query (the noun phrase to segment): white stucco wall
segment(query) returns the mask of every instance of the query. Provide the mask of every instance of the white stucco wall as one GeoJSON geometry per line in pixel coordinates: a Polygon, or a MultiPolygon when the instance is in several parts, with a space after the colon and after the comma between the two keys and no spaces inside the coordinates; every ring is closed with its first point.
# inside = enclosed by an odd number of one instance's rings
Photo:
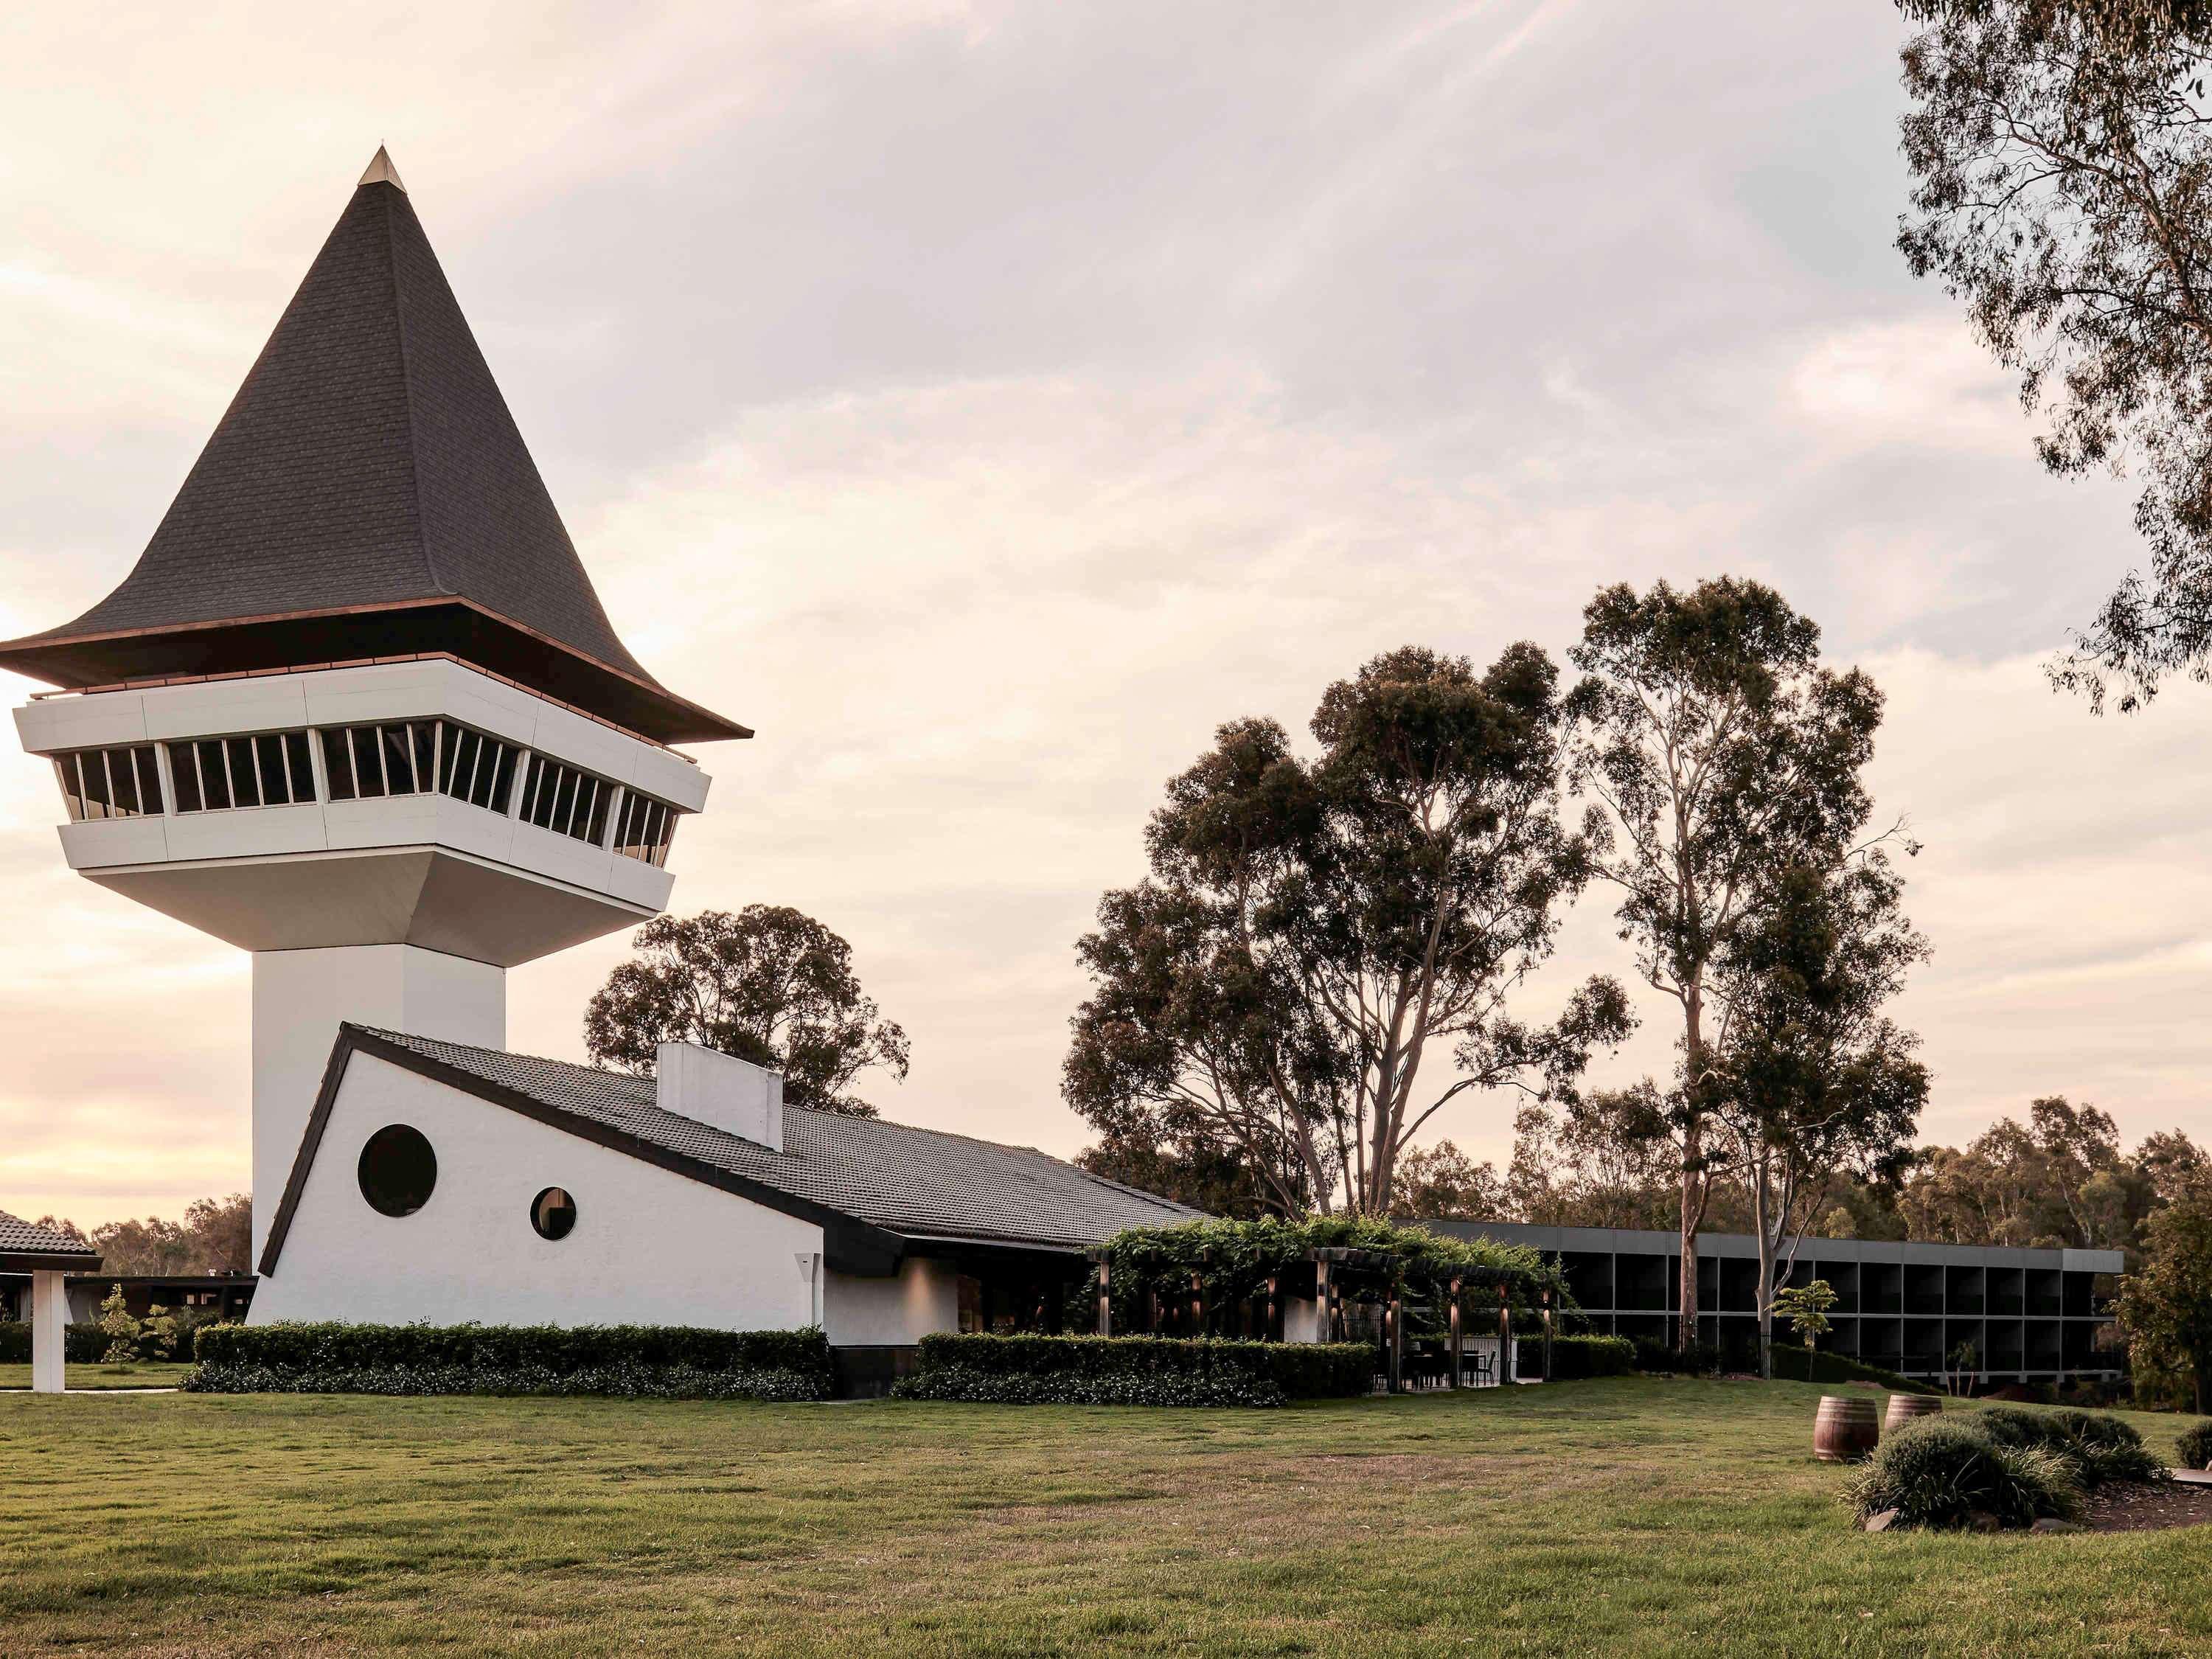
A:
{"type": "Polygon", "coordinates": [[[825,1279],[824,1330],[832,1346],[911,1345],[932,1332],[951,1332],[958,1329],[957,1275],[951,1263],[908,1257],[896,1277],[864,1278],[830,1272],[825,1279]]]}
{"type": "Polygon", "coordinates": [[[375,1322],[596,1323],[690,1324],[736,1329],[800,1328],[814,1319],[813,1287],[799,1256],[817,1257],[823,1246],[820,1227],[674,1174],[425,1079],[376,1057],[353,1056],[275,1273],[261,1279],[250,1321],[335,1320],[375,1322]],[[398,1219],[379,1213],[361,1194],[356,1170],[362,1147],[375,1131],[395,1121],[413,1125],[429,1139],[439,1164],[434,1194],[421,1211],[398,1219]],[[528,1217],[535,1195],[549,1185],[566,1188],[579,1209],[574,1231],[559,1242],[539,1238],[528,1217]]]}
{"type": "Polygon", "coordinates": [[[388,945],[253,953],[252,963],[252,1249],[258,1261],[317,1097],[341,1020],[475,1046],[501,1048],[506,1036],[505,970],[489,964],[409,945],[388,945]]]}

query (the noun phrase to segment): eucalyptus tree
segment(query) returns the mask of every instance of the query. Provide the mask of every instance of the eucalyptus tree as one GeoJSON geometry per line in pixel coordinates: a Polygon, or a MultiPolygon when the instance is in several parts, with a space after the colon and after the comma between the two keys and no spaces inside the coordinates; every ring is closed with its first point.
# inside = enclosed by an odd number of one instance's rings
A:
{"type": "Polygon", "coordinates": [[[1820,667],[1818,627],[1763,584],[1723,576],[1681,592],[1661,580],[1642,595],[1623,584],[1601,590],[1584,610],[1584,631],[1571,658],[1584,675],[1562,704],[1571,726],[1565,748],[1568,785],[1589,804],[1583,829],[1595,870],[1618,894],[1616,917],[1644,982],[1679,1006],[1682,1020],[1677,1083],[1654,1100],[1642,1133],[1667,1141],[1680,1172],[1680,1342],[1693,1340],[1698,1311],[1697,1243],[1720,1168],[1707,1139],[1717,1080],[1712,1054],[1727,1009],[1715,996],[1714,971],[1782,867],[1832,867],[1857,843],[1873,810],[1861,775],[1881,718],[1882,697],[1868,676],[1820,667]]]}
{"type": "Polygon", "coordinates": [[[1929,1071],[1916,1057],[1918,1038],[1890,1019],[1885,1009],[1929,947],[1901,913],[1902,882],[1883,848],[1855,852],[1826,870],[1795,863],[1772,873],[1728,945],[1717,987],[1728,1009],[1726,1042],[1716,1050],[1713,1116],[1732,1179],[1747,1194],[1758,1249],[1759,1325],[1762,1372],[1771,1376],[1772,1318],[1819,1203],[1838,1176],[1893,1188],[1913,1162],[1912,1139],[1929,1090],[1929,1071]]]}
{"type": "Polygon", "coordinates": [[[2212,56],[2212,9],[2202,0],[1902,0],[1902,9],[1923,26],[1903,49],[1904,83],[1912,102],[1901,127],[1912,193],[1898,244],[1915,274],[1936,278],[1966,305],[1972,330],[2002,366],[2018,374],[2023,405],[2044,422],[2035,446],[2046,469],[2069,477],[2110,466],[2142,480],[2135,519],[2149,552],[2148,571],[2129,574],[2055,669],[2057,683],[2085,690],[2099,707],[2115,682],[2124,709],[2153,695],[2166,673],[2205,677],[2212,650],[2212,168],[2205,78],[2212,56]]]}
{"type": "Polygon", "coordinates": [[[1620,1040],[1629,1027],[1625,995],[1603,977],[1580,987],[1548,1025],[1516,1018],[1510,1005],[1552,951],[1565,908],[1590,878],[1589,848],[1559,819],[1560,712],[1556,665],[1535,646],[1516,644],[1480,674],[1467,659],[1409,647],[1379,656],[1325,692],[1310,727],[1320,752],[1302,757],[1277,722],[1249,718],[1220,726],[1212,748],[1171,782],[1146,831],[1150,878],[1102,899],[1098,928],[1078,942],[1094,989],[1075,1017],[1063,1088],[1072,1106],[1110,1137],[1231,1144],[1261,1170],[1284,1212],[1387,1213],[1405,1147],[1445,1106],[1472,1091],[1515,1089],[1539,1097],[1568,1097],[1593,1048],[1620,1040]]]}
{"type": "Polygon", "coordinates": [[[854,1116],[874,1117],[877,1109],[851,1091],[861,1073],[878,1068],[901,1080],[908,1075],[911,1048],[906,1034],[863,990],[853,967],[849,943],[820,921],[791,907],[756,904],[734,913],[710,910],[690,917],[659,916],[632,937],[635,957],[615,968],[586,1006],[585,1043],[592,1059],[641,1074],[653,1073],[659,1043],[688,1040],[782,1073],[788,1103],[854,1116]]]}

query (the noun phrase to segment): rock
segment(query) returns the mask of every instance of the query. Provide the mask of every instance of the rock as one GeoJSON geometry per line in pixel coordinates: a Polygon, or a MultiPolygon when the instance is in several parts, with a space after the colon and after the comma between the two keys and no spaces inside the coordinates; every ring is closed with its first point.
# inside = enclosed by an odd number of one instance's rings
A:
{"type": "Polygon", "coordinates": [[[1981,1532],[1992,1533],[2002,1530],[2002,1523],[1994,1514],[1982,1510],[1971,1511],[1967,1520],[1968,1528],[1981,1532]]]}
{"type": "Polygon", "coordinates": [[[1871,1533],[1877,1533],[1888,1530],[1897,1523],[1899,1511],[1893,1508],[1885,1510],[1868,1517],[1863,1523],[1863,1530],[1871,1533]]]}
{"type": "Polygon", "coordinates": [[[2089,1529],[2077,1523],[2054,1517],[2041,1517],[2033,1522],[2030,1528],[2032,1532],[2045,1534],[2071,1534],[2085,1532],[2089,1529]]]}

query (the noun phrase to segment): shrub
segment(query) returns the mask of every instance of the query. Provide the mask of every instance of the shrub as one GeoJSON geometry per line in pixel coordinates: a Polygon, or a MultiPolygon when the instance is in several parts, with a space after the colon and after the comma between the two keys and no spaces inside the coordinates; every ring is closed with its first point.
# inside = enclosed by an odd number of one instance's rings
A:
{"type": "Polygon", "coordinates": [[[1637,1367],[1638,1354],[1633,1344],[1626,1338],[1597,1335],[1555,1336],[1552,1345],[1552,1379],[1559,1380],[1626,1375],[1637,1367]]]}
{"type": "Polygon", "coordinates": [[[139,1358],[141,1332],[140,1321],[128,1311],[121,1285],[118,1283],[101,1304],[100,1326],[110,1340],[101,1358],[107,1364],[127,1364],[139,1358]]]}
{"type": "Polygon", "coordinates": [[[2212,1423],[2202,1423],[2183,1433],[2179,1439],[2177,1452],[2179,1467],[2190,1469],[2212,1469],[2212,1423]]]}
{"type": "Polygon", "coordinates": [[[1107,1406],[1269,1407],[1285,1404],[1288,1397],[1273,1381],[1233,1370],[1206,1372],[994,1372],[957,1363],[920,1373],[896,1383],[892,1393],[901,1399],[1000,1404],[1050,1404],[1107,1406]]]}
{"type": "Polygon", "coordinates": [[[925,1336],[918,1346],[915,1373],[893,1390],[902,1398],[955,1398],[1024,1402],[1274,1405],[1292,1399],[1366,1395],[1373,1386],[1376,1352],[1366,1344],[1295,1344],[1208,1339],[937,1334],[925,1336]],[[1180,1379],[1171,1388],[1160,1379],[1180,1379]]]}
{"type": "Polygon", "coordinates": [[[1980,1423],[1963,1415],[1923,1419],[1887,1437],[1845,1487],[1844,1497],[1859,1520],[1893,1509],[1900,1525],[1954,1529],[1970,1525],[1977,1513],[1992,1516],[2001,1526],[2024,1527],[2040,1517],[2073,1518],[2081,1510],[2081,1486],[2075,1465],[2064,1455],[2038,1447],[2002,1444],[1980,1423]]]}
{"type": "Polygon", "coordinates": [[[2091,1488],[2118,1480],[2148,1481],[2165,1478],[2165,1468],[2146,1447],[2139,1432],[2118,1417],[2076,1410],[2033,1411],[2002,1405],[1981,1411],[1976,1421],[1999,1444],[2045,1450],[2069,1459],[2077,1468],[2082,1486],[2091,1488]]]}
{"type": "Polygon", "coordinates": [[[185,1386],[198,1392],[361,1392],[386,1394],[610,1394],[642,1397],[819,1398],[830,1389],[831,1361],[821,1330],[746,1332],[665,1326],[535,1327],[277,1323],[264,1326],[206,1325],[194,1334],[198,1368],[185,1386]]]}
{"type": "Polygon", "coordinates": [[[1640,1336],[1632,1341],[1635,1370],[1654,1375],[1711,1376],[1719,1372],[1722,1357],[1716,1345],[1694,1341],[1686,1351],[1679,1351],[1660,1340],[1640,1336]]]}

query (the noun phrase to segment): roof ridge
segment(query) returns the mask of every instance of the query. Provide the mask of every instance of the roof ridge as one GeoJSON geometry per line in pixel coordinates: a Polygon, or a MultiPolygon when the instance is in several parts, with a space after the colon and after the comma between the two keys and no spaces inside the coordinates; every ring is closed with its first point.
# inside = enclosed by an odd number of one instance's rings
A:
{"type": "MultiPolygon", "coordinates": [[[[1081,1176],[1085,1179],[1153,1202],[1170,1204],[1186,1210],[1192,1207],[1088,1170],[1072,1160],[1045,1152],[1036,1147],[996,1141],[989,1138],[882,1117],[862,1117],[819,1108],[786,1103],[785,1110],[849,1124],[869,1125],[1006,1152],[1024,1153],[1081,1176]]],[[[404,1042],[428,1042],[453,1049],[558,1066],[604,1078],[650,1085],[655,1080],[647,1075],[520,1051],[454,1042],[445,1039],[344,1021],[354,1029],[404,1042]]],[[[657,1099],[651,1103],[668,1115],[713,1129],[721,1127],[659,1107],[657,1099]]]]}
{"type": "MultiPolygon", "coordinates": [[[[415,368],[410,347],[407,304],[401,287],[398,252],[390,198],[375,198],[382,218],[387,277],[391,292],[406,429],[403,447],[416,544],[429,586],[435,593],[453,593],[438,571],[422,500],[420,459],[417,446],[418,417],[415,368]]],[[[356,190],[368,189],[369,182],[366,175],[356,190]]],[[[377,158],[389,161],[381,145],[377,158]]]]}

